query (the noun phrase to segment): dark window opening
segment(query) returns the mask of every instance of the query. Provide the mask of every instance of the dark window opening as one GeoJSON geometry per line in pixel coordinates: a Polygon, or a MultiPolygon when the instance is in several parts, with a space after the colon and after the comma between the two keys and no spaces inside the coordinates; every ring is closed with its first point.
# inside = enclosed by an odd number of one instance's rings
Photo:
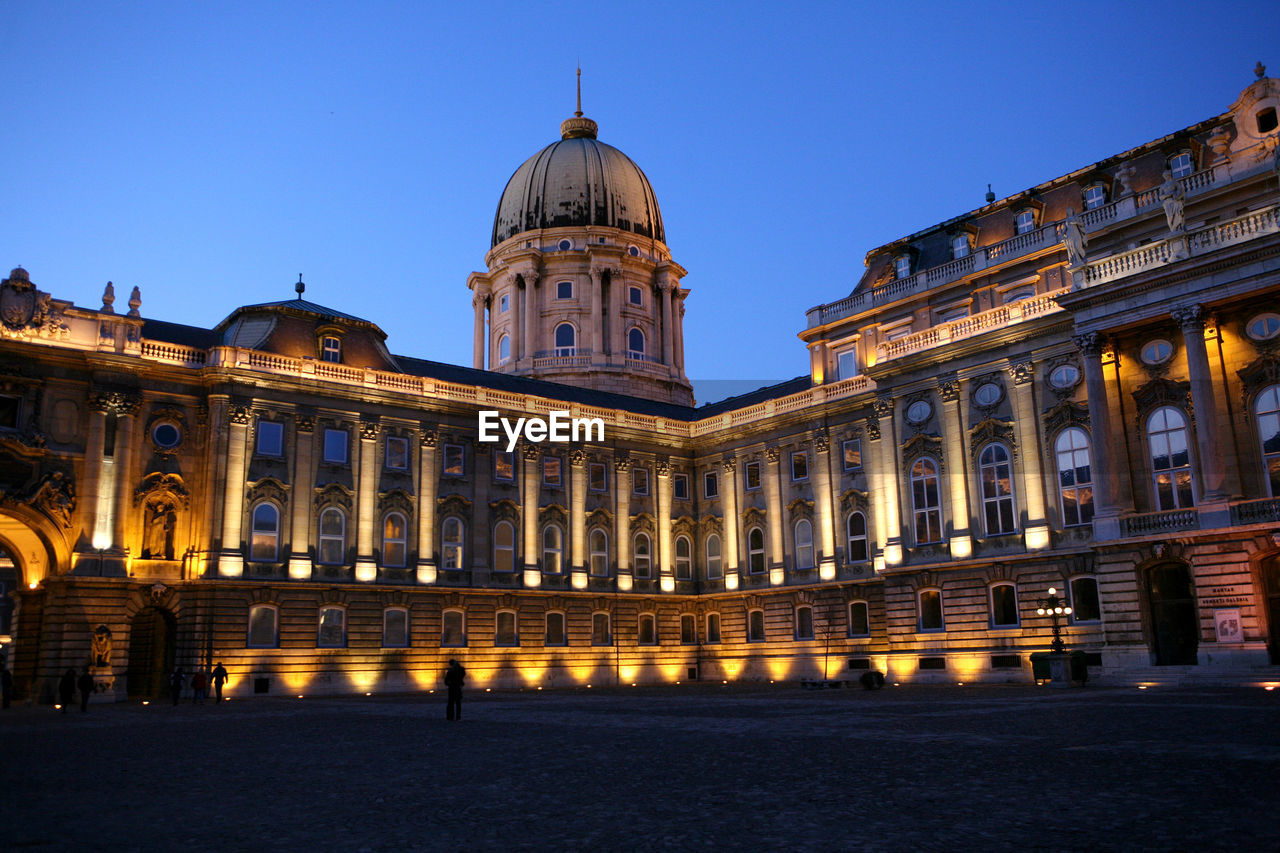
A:
{"type": "Polygon", "coordinates": [[[991,660],[992,669],[1017,669],[1021,668],[1021,656],[1014,654],[1008,655],[992,655],[991,660]]]}
{"type": "Polygon", "coordinates": [[[921,657],[919,660],[919,670],[946,670],[946,661],[945,657],[921,657]]]}
{"type": "Polygon", "coordinates": [[[1278,124],[1277,119],[1277,110],[1273,107],[1259,111],[1256,117],[1258,133],[1268,133],[1275,130],[1278,124]]]}

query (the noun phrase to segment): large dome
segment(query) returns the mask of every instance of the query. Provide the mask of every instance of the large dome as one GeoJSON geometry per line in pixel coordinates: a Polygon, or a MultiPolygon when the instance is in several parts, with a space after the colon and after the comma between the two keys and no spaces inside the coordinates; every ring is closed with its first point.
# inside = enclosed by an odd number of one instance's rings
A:
{"type": "Polygon", "coordinates": [[[638,166],[621,151],[596,139],[596,123],[580,115],[561,123],[562,140],[549,145],[530,158],[516,170],[506,186],[496,212],[491,245],[496,245],[522,232],[546,228],[589,226],[607,226],[666,242],[661,215],[651,183],[638,166]]]}

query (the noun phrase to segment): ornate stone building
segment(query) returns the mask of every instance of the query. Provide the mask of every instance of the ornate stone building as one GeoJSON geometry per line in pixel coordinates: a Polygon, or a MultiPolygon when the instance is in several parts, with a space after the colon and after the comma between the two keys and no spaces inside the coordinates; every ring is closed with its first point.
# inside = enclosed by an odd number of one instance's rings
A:
{"type": "Polygon", "coordinates": [[[1030,652],[1046,648],[1052,625],[1037,603],[1054,586],[1073,608],[1063,628],[1068,646],[1086,651],[1093,677],[1111,681],[1280,680],[1280,185],[1280,81],[1259,75],[1225,113],[872,250],[851,294],[807,312],[809,376],[695,409],[683,362],[684,271],[670,256],[654,191],[641,171],[578,112],[555,142],[521,165],[500,197],[485,272],[469,276],[476,335],[471,369],[395,354],[373,322],[298,299],[240,308],[210,330],[143,318],[137,290],[118,314],[110,285],[98,311],[53,298],[17,268],[0,286],[0,581],[7,591],[0,632],[20,692],[47,701],[66,667],[89,665],[106,698],[155,693],[171,666],[227,665],[232,694],[408,690],[435,686],[445,660],[460,657],[479,686],[551,686],[695,680],[843,678],[874,667],[894,681],[1031,680],[1030,652]],[[514,447],[480,440],[482,410],[515,420],[559,413],[603,425],[604,435],[563,445],[528,434],[514,447]]]}

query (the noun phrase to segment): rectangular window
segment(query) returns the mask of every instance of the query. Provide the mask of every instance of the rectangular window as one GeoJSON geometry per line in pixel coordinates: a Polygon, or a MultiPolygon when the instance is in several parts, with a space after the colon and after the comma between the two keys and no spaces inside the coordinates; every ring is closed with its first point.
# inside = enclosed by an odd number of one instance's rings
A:
{"type": "Polygon", "coordinates": [[[341,342],[339,338],[332,336],[325,336],[322,340],[322,346],[321,359],[326,362],[337,363],[341,363],[341,342]]]}
{"type": "Polygon", "coordinates": [[[837,354],[837,377],[840,379],[846,379],[854,377],[858,375],[856,355],[856,350],[852,349],[848,349],[837,354]]]}
{"type": "Polygon", "coordinates": [[[653,614],[646,613],[639,616],[638,635],[637,643],[640,645],[657,645],[656,619],[653,614]]]}
{"type": "Polygon", "coordinates": [[[592,645],[611,645],[610,621],[609,614],[601,612],[593,613],[592,622],[592,645]]]}
{"type": "Polygon", "coordinates": [[[409,466],[408,441],[405,437],[390,436],[386,437],[384,462],[385,468],[393,470],[407,470],[409,466]]]}
{"type": "Polygon", "coordinates": [[[443,474],[450,476],[461,476],[465,474],[464,450],[462,445],[454,444],[445,444],[443,448],[443,474]]]}
{"type": "Polygon", "coordinates": [[[721,640],[720,614],[716,613],[708,613],[706,617],[706,642],[718,644],[721,640]]]}
{"type": "Polygon", "coordinates": [[[857,470],[862,467],[861,446],[860,439],[857,438],[844,441],[842,445],[844,469],[847,471],[857,470]]]}
{"type": "Polygon", "coordinates": [[[283,424],[275,421],[258,420],[256,452],[260,455],[277,457],[283,455],[283,424]]]}
{"type": "Polygon", "coordinates": [[[499,300],[499,313],[507,313],[509,309],[509,295],[503,294],[499,300]]]}
{"type": "Polygon", "coordinates": [[[1084,192],[1084,206],[1085,210],[1092,210],[1102,206],[1106,203],[1106,195],[1105,188],[1099,184],[1095,184],[1086,188],[1084,192]]]}
{"type": "Polygon", "coordinates": [[[544,485],[557,487],[562,485],[562,480],[561,457],[550,455],[545,455],[542,459],[542,463],[543,481],[544,485]]]}
{"type": "Polygon", "coordinates": [[[709,471],[704,474],[704,497],[708,499],[713,499],[718,497],[718,477],[715,471],[709,471]]]}
{"type": "Polygon", "coordinates": [[[991,588],[991,623],[993,627],[1016,627],[1018,623],[1018,612],[1016,590],[1015,586],[1011,584],[1001,584],[991,588]]]}
{"type": "Polygon", "coordinates": [[[1190,154],[1186,152],[1175,155],[1169,162],[1169,167],[1174,179],[1186,177],[1192,174],[1194,170],[1194,165],[1190,154]]]}
{"type": "Polygon", "coordinates": [[[546,613],[546,629],[545,644],[549,646],[561,646],[566,645],[565,614],[554,611],[546,613]]]}
{"type": "Polygon", "coordinates": [[[676,500],[689,500],[689,479],[687,474],[673,474],[672,479],[673,495],[676,500]]]}
{"type": "Polygon", "coordinates": [[[909,256],[903,255],[895,258],[895,276],[899,279],[905,279],[911,275],[911,260],[909,256]]]}
{"type": "Polygon", "coordinates": [[[851,602],[849,606],[849,637],[864,637],[870,635],[869,624],[868,606],[866,602],[851,602]]]}
{"type": "Polygon", "coordinates": [[[694,614],[682,614],[681,619],[681,643],[687,645],[692,645],[697,643],[696,621],[694,614]]]}
{"type": "Polygon", "coordinates": [[[514,480],[514,452],[494,450],[494,480],[510,482],[514,480]]]}
{"type": "Polygon", "coordinates": [[[20,398],[15,396],[0,396],[0,428],[11,429],[17,429],[19,424],[19,410],[20,398]]]}
{"type": "Polygon", "coordinates": [[[762,642],[766,640],[765,629],[764,614],[763,610],[750,610],[748,616],[748,634],[747,638],[749,642],[762,642]]]}
{"type": "Polygon", "coordinates": [[[348,434],[346,430],[336,429],[326,429],[324,433],[323,462],[334,464],[346,464],[348,460],[348,434]]]}
{"type": "Polygon", "coordinates": [[[264,605],[257,605],[250,608],[247,644],[250,648],[273,648],[278,645],[277,612],[274,606],[264,605]]]}
{"type": "Polygon", "coordinates": [[[442,621],[441,642],[441,647],[461,647],[467,645],[465,630],[464,612],[457,610],[448,610],[443,613],[442,621]]]}
{"type": "Polygon", "coordinates": [[[630,304],[638,306],[643,306],[643,292],[641,288],[633,286],[629,287],[629,300],[630,304]]]}
{"type": "Polygon", "coordinates": [[[812,608],[807,606],[797,607],[795,614],[795,635],[798,640],[814,639],[813,614],[812,608]]]}
{"type": "Polygon", "coordinates": [[[744,469],[744,486],[745,490],[758,490],[761,486],[761,467],[759,461],[750,461],[745,464],[744,469]]]}
{"type": "Polygon", "coordinates": [[[573,299],[573,284],[569,281],[561,281],[556,284],[557,290],[557,299],[573,299]]]}
{"type": "Polygon", "coordinates": [[[409,627],[408,612],[405,608],[394,607],[384,610],[384,616],[383,647],[390,648],[402,648],[409,646],[409,627]]]}
{"type": "Polygon", "coordinates": [[[1097,579],[1090,577],[1074,578],[1070,583],[1071,603],[1072,611],[1071,618],[1072,622],[1092,622],[1100,620],[1100,606],[1097,579]]]}
{"type": "Polygon", "coordinates": [[[803,451],[791,453],[791,475],[793,481],[800,481],[808,479],[807,453],[803,451]]]}
{"type": "Polygon", "coordinates": [[[342,647],[346,645],[345,619],[345,609],[337,606],[322,607],[320,612],[317,642],[318,647],[342,647]]]}
{"type": "Polygon", "coordinates": [[[495,646],[518,646],[518,639],[516,613],[512,611],[499,611],[496,615],[495,640],[495,646]]]}
{"type": "Polygon", "coordinates": [[[607,488],[607,473],[606,466],[602,463],[589,463],[588,470],[589,490],[597,492],[604,492],[607,488]]]}
{"type": "Polygon", "coordinates": [[[649,494],[649,473],[647,468],[643,467],[635,467],[632,472],[633,486],[633,494],[640,496],[645,496],[649,494]]]}
{"type": "Polygon", "coordinates": [[[918,597],[919,609],[919,623],[920,631],[944,631],[944,624],[940,590],[925,590],[920,592],[918,597]]]}

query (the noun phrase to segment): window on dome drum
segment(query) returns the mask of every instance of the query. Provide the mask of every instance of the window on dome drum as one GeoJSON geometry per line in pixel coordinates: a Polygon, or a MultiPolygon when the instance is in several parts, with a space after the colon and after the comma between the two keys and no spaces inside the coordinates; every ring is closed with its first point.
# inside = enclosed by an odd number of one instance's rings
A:
{"type": "Polygon", "coordinates": [[[651,541],[647,533],[641,532],[635,535],[633,542],[633,565],[635,577],[639,579],[648,579],[652,577],[651,541]]]}
{"type": "Polygon", "coordinates": [[[561,281],[556,283],[556,299],[573,299],[573,283],[570,281],[561,281]]]}
{"type": "Polygon", "coordinates": [[[744,468],[744,489],[748,491],[761,489],[760,464],[758,461],[750,461],[745,463],[744,468]]]}
{"type": "Polygon", "coordinates": [[[846,523],[847,540],[846,557],[847,562],[865,562],[868,558],[866,519],[862,512],[853,512],[848,517],[846,523]]]}
{"type": "Polygon", "coordinates": [[[1255,407],[1256,420],[1263,461],[1264,472],[1271,497],[1280,499],[1280,385],[1273,385],[1264,389],[1256,398],[1255,407]]]}
{"type": "Polygon", "coordinates": [[[510,359],[510,340],[509,336],[504,334],[499,338],[498,351],[499,363],[507,363],[510,359]]]}
{"type": "Polygon", "coordinates": [[[542,457],[542,479],[544,485],[557,487],[562,485],[562,466],[561,457],[549,454],[542,457]]]}
{"type": "Polygon", "coordinates": [[[519,645],[516,612],[508,610],[501,610],[496,613],[494,646],[514,647],[519,645]]]}
{"type": "Polygon", "coordinates": [[[383,526],[382,551],[382,565],[386,567],[401,568],[406,565],[407,551],[407,523],[404,515],[398,512],[390,512],[384,517],[383,526]]]}
{"type": "Polygon", "coordinates": [[[387,648],[404,648],[409,646],[409,621],[408,610],[403,607],[389,607],[383,610],[383,632],[382,647],[387,648]]]}
{"type": "Polygon", "coordinates": [[[927,456],[914,461],[911,470],[912,503],[915,538],[916,545],[940,542],[942,538],[942,526],[938,472],[936,463],[927,456]]]}
{"type": "Polygon", "coordinates": [[[557,524],[549,524],[543,530],[543,558],[542,571],[547,573],[558,574],[562,571],[563,531],[557,524]]]}
{"type": "Polygon", "coordinates": [[[633,257],[637,257],[640,255],[640,251],[638,247],[634,245],[629,245],[627,249],[628,255],[633,257]]]}
{"type": "Polygon", "coordinates": [[[338,363],[342,362],[341,341],[338,337],[332,336],[324,336],[321,340],[321,360],[327,362],[338,363]]]}
{"type": "Polygon", "coordinates": [[[1055,444],[1063,522],[1063,526],[1076,526],[1090,523],[1093,517],[1093,491],[1092,487],[1089,438],[1082,428],[1072,427],[1060,432],[1055,444]]]}
{"type": "Polygon", "coordinates": [[[504,313],[508,312],[510,304],[509,299],[509,295],[503,294],[499,300],[499,312],[504,313]]]}
{"type": "Polygon", "coordinates": [[[1015,215],[1015,232],[1019,235],[1033,231],[1036,227],[1036,217],[1034,211],[1027,209],[1018,211],[1015,215]]]}
{"type": "Polygon", "coordinates": [[[696,617],[692,614],[681,614],[681,643],[685,645],[693,645],[697,643],[696,617]]]}
{"type": "Polygon", "coordinates": [[[589,463],[588,468],[588,474],[589,490],[596,492],[603,492],[607,490],[607,475],[606,466],[602,463],[589,463]]]}
{"type": "Polygon", "coordinates": [[[747,532],[748,556],[748,569],[753,574],[759,574],[765,572],[764,535],[763,530],[759,527],[753,527],[747,532]]]}
{"type": "Polygon", "coordinates": [[[566,251],[572,248],[572,244],[570,240],[563,239],[558,242],[558,248],[563,251],[566,251]]]}
{"type": "Polygon", "coordinates": [[[463,446],[456,444],[444,444],[443,449],[443,474],[447,476],[463,476],[465,472],[465,459],[463,446]]]}
{"type": "Polygon", "coordinates": [[[1100,184],[1093,184],[1085,188],[1083,194],[1084,210],[1091,210],[1100,207],[1106,203],[1106,191],[1104,186],[1100,184]]]}
{"type": "Polygon", "coordinates": [[[992,443],[983,448],[979,457],[979,471],[986,531],[988,536],[1014,533],[1016,512],[1012,490],[1012,469],[1010,455],[1007,448],[1001,443],[992,443]]]}
{"type": "Polygon", "coordinates": [[[259,419],[257,423],[256,448],[257,455],[278,457],[283,455],[283,423],[259,419]]]}
{"type": "Polygon", "coordinates": [[[688,537],[681,535],[675,539],[675,576],[677,580],[692,580],[692,546],[691,541],[688,537]]]}
{"type": "Polygon", "coordinates": [[[708,499],[713,499],[718,497],[718,477],[715,471],[709,471],[704,474],[704,497],[708,499]]]}
{"type": "Polygon", "coordinates": [[[870,636],[868,607],[867,603],[863,601],[850,602],[848,609],[848,633],[852,637],[870,636]]]}
{"type": "Polygon", "coordinates": [[[791,453],[791,479],[794,481],[808,480],[808,473],[807,454],[804,450],[791,453]]]}
{"type": "Polygon", "coordinates": [[[545,615],[545,646],[563,646],[567,644],[567,637],[565,627],[565,613],[557,611],[551,611],[545,615]]]}
{"type": "Polygon", "coordinates": [[[639,615],[637,641],[638,645],[657,645],[656,620],[654,614],[648,613],[644,613],[639,615]]]}
{"type": "Polygon", "coordinates": [[[252,532],[250,550],[250,562],[274,563],[278,560],[279,526],[279,510],[274,503],[262,502],[254,507],[251,514],[252,532]]]}
{"type": "Polygon", "coordinates": [[[1186,421],[1182,412],[1171,407],[1162,407],[1151,414],[1147,422],[1147,429],[1155,497],[1158,510],[1192,507],[1194,503],[1186,421]]]}
{"type": "Polygon", "coordinates": [[[902,255],[895,258],[894,264],[895,266],[895,277],[899,279],[904,279],[909,277],[912,273],[911,266],[912,266],[910,257],[906,255],[902,255]]]}
{"type": "Polygon", "coordinates": [[[638,306],[643,306],[643,292],[640,287],[630,286],[628,291],[630,304],[638,306]]]}
{"type": "Polygon", "coordinates": [[[795,608],[795,621],[794,628],[796,640],[809,640],[814,639],[813,610],[811,606],[803,605],[795,608]]]}
{"type": "Polygon", "coordinates": [[[494,450],[494,480],[510,482],[514,481],[515,468],[514,461],[514,451],[506,451],[494,450]]]}
{"type": "Polygon", "coordinates": [[[647,468],[642,466],[635,466],[632,470],[632,476],[633,494],[639,496],[647,496],[649,493],[649,473],[647,468]]]}
{"type": "Polygon", "coordinates": [[[862,467],[861,454],[861,444],[860,439],[849,439],[842,442],[842,451],[844,467],[846,471],[858,470],[862,467]]]}
{"type": "Polygon", "coordinates": [[[848,379],[858,376],[858,371],[856,353],[856,349],[851,348],[837,353],[837,379],[848,379]]]}
{"type": "Polygon", "coordinates": [[[1016,588],[1013,583],[995,584],[990,589],[990,616],[992,628],[1007,627],[1016,627],[1019,623],[1019,619],[1016,588]]]}
{"type": "Polygon", "coordinates": [[[1101,618],[1097,579],[1093,577],[1078,577],[1071,580],[1069,586],[1072,611],[1070,618],[1073,623],[1100,621],[1101,618]]]}
{"type": "Polygon", "coordinates": [[[708,581],[723,578],[722,567],[721,542],[718,534],[713,533],[708,535],[705,543],[706,561],[706,576],[708,581]]]}
{"type": "Polygon", "coordinates": [[[968,234],[961,234],[953,237],[951,242],[953,259],[959,259],[967,256],[970,252],[970,240],[968,234]]]}
{"type": "Polygon", "coordinates": [[[1194,164],[1190,152],[1182,152],[1177,154],[1169,160],[1169,167],[1173,178],[1182,178],[1191,175],[1194,171],[1194,164]]]}
{"type": "Polygon", "coordinates": [[[345,563],[346,554],[345,533],[345,515],[340,508],[330,507],[321,512],[318,525],[319,533],[318,562],[327,565],[341,565],[345,563]]]}
{"type": "Polygon", "coordinates": [[[940,590],[935,589],[921,590],[918,595],[919,630],[923,632],[945,630],[940,590]]]}
{"type": "Polygon", "coordinates": [[[247,640],[247,648],[274,648],[278,646],[278,611],[275,605],[259,604],[250,607],[249,614],[247,640]]]}
{"type": "Polygon", "coordinates": [[[721,641],[721,624],[720,613],[706,613],[706,643],[711,644],[719,644],[721,641]]]}
{"type": "Polygon", "coordinates": [[[556,327],[554,334],[555,347],[554,354],[559,357],[576,355],[576,329],[570,323],[562,323],[556,327]]]}
{"type": "Polygon", "coordinates": [[[467,645],[465,626],[465,613],[460,610],[445,610],[442,614],[441,647],[463,647],[467,645]]]}
{"type": "Polygon", "coordinates": [[[348,434],[346,430],[338,429],[326,429],[324,433],[323,458],[324,463],[345,465],[348,460],[348,434]]]}
{"type": "Polygon", "coordinates": [[[748,633],[747,640],[750,642],[762,642],[766,639],[764,611],[760,609],[754,609],[749,611],[748,616],[748,633]]]}
{"type": "Polygon", "coordinates": [[[673,497],[677,500],[689,501],[689,478],[687,474],[672,474],[672,481],[673,497]]]}
{"type": "Polygon", "coordinates": [[[794,526],[794,538],[796,569],[811,569],[816,565],[814,554],[813,533],[811,521],[805,519],[799,519],[794,526]]]}
{"type": "Polygon", "coordinates": [[[643,359],[645,352],[645,337],[643,331],[638,328],[632,327],[628,333],[628,357],[635,359],[643,359]]]}
{"type": "Polygon", "coordinates": [[[388,436],[385,443],[384,456],[384,467],[390,470],[407,470],[409,466],[408,439],[400,436],[388,436]]]}
{"type": "Polygon", "coordinates": [[[1265,313],[1256,316],[1249,320],[1246,331],[1249,337],[1256,340],[1270,340],[1280,334],[1280,314],[1272,313],[1265,313]]]}
{"type": "Polygon", "coordinates": [[[610,625],[610,617],[608,613],[600,612],[595,612],[592,617],[592,645],[600,646],[612,644],[610,625]]]}
{"type": "Polygon", "coordinates": [[[608,540],[607,535],[602,529],[596,529],[591,532],[589,542],[590,547],[589,558],[591,575],[599,577],[608,576],[608,540]]]}
{"type": "Polygon", "coordinates": [[[494,563],[493,568],[495,572],[513,572],[515,568],[515,539],[514,526],[509,522],[504,520],[497,523],[494,528],[494,563]]]}
{"type": "Polygon", "coordinates": [[[333,605],[320,607],[317,640],[317,647],[337,648],[345,647],[347,642],[346,627],[346,609],[340,606],[333,605]]]}
{"type": "Polygon", "coordinates": [[[442,524],[442,569],[459,570],[463,568],[464,545],[463,539],[464,529],[463,522],[458,517],[447,517],[442,524]]]}

